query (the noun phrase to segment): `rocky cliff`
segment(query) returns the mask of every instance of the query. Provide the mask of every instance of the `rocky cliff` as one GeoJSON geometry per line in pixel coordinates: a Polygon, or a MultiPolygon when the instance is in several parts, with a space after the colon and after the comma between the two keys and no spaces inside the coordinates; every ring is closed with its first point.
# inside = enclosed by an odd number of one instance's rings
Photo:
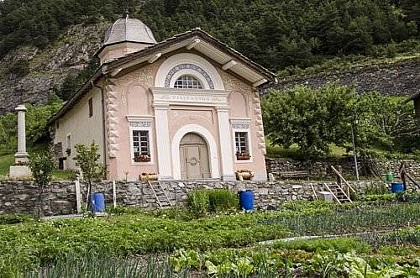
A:
{"type": "Polygon", "coordinates": [[[282,80],[275,86],[276,89],[283,90],[289,89],[297,85],[306,85],[310,87],[317,88],[321,87],[326,84],[334,82],[341,85],[354,85],[358,93],[362,93],[368,91],[377,91],[390,96],[409,96],[414,94],[420,92],[420,55],[415,56],[415,57],[387,64],[379,64],[371,66],[357,67],[349,70],[330,73],[322,73],[310,76],[292,77],[282,80]]]}
{"type": "Polygon", "coordinates": [[[22,47],[10,53],[0,60],[0,115],[13,110],[18,104],[23,103],[39,104],[46,103],[55,90],[59,89],[62,85],[64,80],[68,74],[78,74],[87,64],[99,48],[104,36],[104,33],[109,24],[104,23],[93,25],[76,25],[69,29],[53,44],[42,50],[34,47],[22,47]],[[13,65],[16,65],[16,61],[24,61],[20,67],[19,72],[13,71],[13,65]],[[22,69],[22,67],[27,67],[27,69],[22,69]]]}
{"type": "MultiPolygon", "coordinates": [[[[60,89],[65,78],[70,74],[77,74],[86,66],[100,46],[106,30],[110,23],[103,22],[95,25],[77,25],[70,28],[53,44],[42,50],[34,47],[22,47],[10,53],[0,60],[0,115],[13,110],[17,105],[22,103],[41,104],[46,103],[55,92],[60,89]],[[17,61],[25,62],[16,66],[17,61]]],[[[372,66],[355,68],[351,70],[327,74],[319,74],[311,76],[289,78],[280,81],[276,88],[282,90],[298,85],[306,85],[314,87],[319,87],[329,82],[336,82],[347,85],[354,84],[359,92],[376,90],[388,95],[412,95],[420,91],[420,56],[418,55],[413,58],[390,64],[384,64],[372,66]]]]}

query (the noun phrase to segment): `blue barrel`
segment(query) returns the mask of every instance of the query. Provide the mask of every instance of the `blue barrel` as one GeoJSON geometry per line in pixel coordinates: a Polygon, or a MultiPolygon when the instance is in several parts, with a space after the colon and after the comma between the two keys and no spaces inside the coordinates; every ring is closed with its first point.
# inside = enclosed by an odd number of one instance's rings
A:
{"type": "Polygon", "coordinates": [[[254,192],[251,190],[247,190],[245,191],[241,191],[240,194],[240,203],[242,208],[246,211],[253,211],[254,209],[254,192]]]}
{"type": "Polygon", "coordinates": [[[92,212],[104,212],[105,210],[104,194],[102,193],[94,193],[91,198],[92,206],[92,212]]]}
{"type": "Polygon", "coordinates": [[[404,187],[403,183],[399,182],[394,182],[392,183],[391,184],[391,192],[393,193],[402,192],[404,191],[404,187]]]}

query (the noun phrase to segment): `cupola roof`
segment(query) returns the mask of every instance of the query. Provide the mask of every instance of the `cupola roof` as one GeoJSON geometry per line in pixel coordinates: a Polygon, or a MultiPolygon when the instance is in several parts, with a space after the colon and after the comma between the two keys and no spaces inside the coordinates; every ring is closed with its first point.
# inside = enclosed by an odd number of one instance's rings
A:
{"type": "Polygon", "coordinates": [[[114,24],[107,30],[103,46],[105,46],[123,42],[130,42],[146,44],[155,44],[157,43],[150,28],[141,21],[139,19],[131,18],[126,14],[125,18],[121,18],[114,22],[114,24]]]}

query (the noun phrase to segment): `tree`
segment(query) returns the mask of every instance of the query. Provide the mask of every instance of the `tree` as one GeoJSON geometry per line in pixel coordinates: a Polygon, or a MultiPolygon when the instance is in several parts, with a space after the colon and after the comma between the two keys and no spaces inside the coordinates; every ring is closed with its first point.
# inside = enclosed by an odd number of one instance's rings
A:
{"type": "Polygon", "coordinates": [[[374,149],[390,152],[399,152],[408,153],[420,148],[420,127],[417,125],[413,108],[411,103],[405,103],[405,98],[393,97],[384,96],[377,92],[369,92],[357,98],[353,104],[355,114],[357,118],[357,142],[362,151],[366,151],[374,149]]]}
{"type": "Polygon", "coordinates": [[[74,157],[83,174],[83,178],[88,184],[88,189],[86,199],[86,203],[88,209],[89,206],[89,198],[92,191],[92,182],[102,178],[104,173],[104,168],[102,164],[98,161],[100,157],[99,151],[99,147],[93,140],[89,147],[82,144],[75,145],[76,152],[76,156],[74,157]]]}
{"type": "Polygon", "coordinates": [[[296,87],[285,92],[273,91],[262,100],[263,116],[265,128],[268,136],[274,144],[288,148],[293,144],[297,144],[299,153],[308,160],[329,154],[329,145],[332,143],[339,145],[344,143],[350,138],[348,124],[350,123],[352,111],[351,110],[350,101],[353,97],[353,88],[342,86],[329,85],[320,89],[311,89],[307,87],[296,87]]]}
{"type": "Polygon", "coordinates": [[[42,195],[44,190],[46,186],[48,186],[52,178],[52,172],[54,168],[54,162],[53,157],[50,151],[45,151],[37,153],[31,155],[29,161],[29,166],[32,172],[33,179],[38,187],[38,205],[37,214],[39,218],[42,211],[42,195]]]}

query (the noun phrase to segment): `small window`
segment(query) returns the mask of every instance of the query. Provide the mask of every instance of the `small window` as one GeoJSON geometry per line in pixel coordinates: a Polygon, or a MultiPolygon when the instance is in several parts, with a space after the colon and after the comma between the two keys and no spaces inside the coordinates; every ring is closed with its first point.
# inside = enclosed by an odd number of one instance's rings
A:
{"type": "Polygon", "coordinates": [[[248,133],[246,132],[235,132],[235,139],[236,155],[238,160],[249,160],[250,158],[249,148],[248,139],[248,133]]]}
{"type": "Polygon", "coordinates": [[[149,162],[150,160],[150,148],[149,135],[149,131],[141,130],[134,130],[132,131],[133,141],[132,139],[133,144],[132,149],[135,163],[136,162],[149,162]]]}
{"type": "Polygon", "coordinates": [[[89,113],[89,117],[92,117],[93,115],[93,102],[91,97],[88,101],[89,113]]]}
{"type": "Polygon", "coordinates": [[[189,75],[183,75],[177,79],[174,84],[174,88],[179,88],[198,89],[203,89],[203,87],[201,83],[198,79],[193,76],[189,75]]]}
{"type": "Polygon", "coordinates": [[[71,154],[71,147],[72,149],[71,142],[71,137],[69,133],[66,137],[66,152],[69,157],[71,154]]]}

